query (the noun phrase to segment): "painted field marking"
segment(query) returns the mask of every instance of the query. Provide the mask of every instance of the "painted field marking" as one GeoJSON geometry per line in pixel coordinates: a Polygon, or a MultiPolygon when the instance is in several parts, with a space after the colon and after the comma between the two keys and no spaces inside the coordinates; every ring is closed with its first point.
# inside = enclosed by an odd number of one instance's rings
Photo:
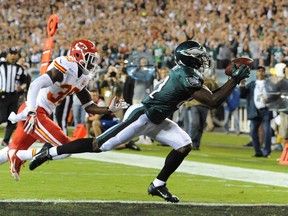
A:
{"type": "MultiPolygon", "coordinates": [[[[288,187],[288,174],[284,173],[244,168],[221,165],[212,164],[199,162],[184,161],[181,165],[176,172],[180,172],[190,174],[213,177],[224,179],[240,181],[268,185],[283,187],[288,187]]],[[[126,153],[118,153],[109,151],[111,152],[104,152],[99,154],[93,153],[74,154],[72,157],[87,159],[105,162],[122,164],[141,167],[150,168],[161,169],[164,163],[164,158],[149,156],[138,155],[126,153]]]]}

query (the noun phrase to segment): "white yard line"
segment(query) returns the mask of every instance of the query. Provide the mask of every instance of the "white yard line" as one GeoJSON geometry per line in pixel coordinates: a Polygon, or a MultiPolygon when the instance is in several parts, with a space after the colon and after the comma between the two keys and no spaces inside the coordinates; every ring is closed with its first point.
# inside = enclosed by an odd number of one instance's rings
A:
{"type": "MultiPolygon", "coordinates": [[[[181,165],[177,170],[177,172],[213,177],[231,180],[241,181],[275,186],[286,187],[288,188],[288,174],[277,172],[259,170],[235,167],[205,163],[198,162],[184,161],[181,165]]],[[[126,153],[105,152],[100,154],[92,153],[74,154],[73,157],[93,160],[105,162],[115,163],[141,167],[150,168],[161,169],[164,163],[164,158],[149,156],[138,155],[126,153]]]]}

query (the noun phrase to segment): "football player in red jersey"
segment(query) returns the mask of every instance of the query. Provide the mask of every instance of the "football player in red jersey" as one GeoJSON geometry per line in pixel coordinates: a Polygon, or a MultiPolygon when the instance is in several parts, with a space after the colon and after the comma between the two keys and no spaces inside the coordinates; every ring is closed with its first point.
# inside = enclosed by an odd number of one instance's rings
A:
{"type": "MultiPolygon", "coordinates": [[[[27,159],[31,159],[36,154],[37,150],[35,149],[28,150],[27,149],[36,141],[44,142],[48,142],[55,146],[62,145],[70,141],[70,138],[63,132],[59,126],[50,119],[50,115],[54,112],[56,105],[67,96],[75,93],[81,102],[83,107],[88,113],[95,114],[105,114],[111,112],[116,112],[123,108],[127,108],[128,104],[123,100],[115,97],[112,101],[109,107],[99,107],[94,103],[86,86],[93,75],[96,71],[99,57],[95,44],[88,40],[78,40],[72,44],[69,56],[61,56],[53,60],[49,66],[46,73],[42,75],[33,81],[29,88],[26,102],[21,105],[17,115],[11,112],[9,120],[18,124],[7,154],[10,164],[11,173],[15,180],[19,180],[19,174],[21,166],[27,159]],[[19,151],[19,150],[27,150],[28,151],[19,151]]],[[[3,156],[0,162],[5,162],[5,157],[3,151],[0,156],[3,156]]],[[[64,155],[57,159],[68,157],[69,154],[64,155]]]]}

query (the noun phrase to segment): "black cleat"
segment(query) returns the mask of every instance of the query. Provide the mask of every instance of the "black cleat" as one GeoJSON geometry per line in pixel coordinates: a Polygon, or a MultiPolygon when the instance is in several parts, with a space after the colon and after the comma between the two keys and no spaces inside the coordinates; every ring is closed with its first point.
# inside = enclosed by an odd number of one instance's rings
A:
{"type": "Polygon", "coordinates": [[[246,147],[253,147],[253,145],[252,141],[251,141],[246,144],[242,146],[246,147]]]}
{"type": "Polygon", "coordinates": [[[34,156],[30,162],[29,167],[30,170],[34,170],[35,169],[39,166],[43,164],[45,162],[49,160],[52,160],[52,156],[49,153],[49,149],[54,146],[53,145],[49,143],[45,143],[39,152],[34,156]]]}
{"type": "Polygon", "coordinates": [[[136,145],[134,141],[131,141],[125,145],[125,147],[136,151],[141,151],[141,149],[136,145]]]}
{"type": "Polygon", "coordinates": [[[179,201],[179,198],[171,194],[166,187],[166,184],[162,186],[156,187],[151,183],[148,188],[148,194],[154,196],[158,196],[169,202],[176,203],[180,202],[179,201]]]}
{"type": "Polygon", "coordinates": [[[1,146],[3,147],[7,147],[9,144],[7,142],[3,141],[2,140],[1,146]]]}

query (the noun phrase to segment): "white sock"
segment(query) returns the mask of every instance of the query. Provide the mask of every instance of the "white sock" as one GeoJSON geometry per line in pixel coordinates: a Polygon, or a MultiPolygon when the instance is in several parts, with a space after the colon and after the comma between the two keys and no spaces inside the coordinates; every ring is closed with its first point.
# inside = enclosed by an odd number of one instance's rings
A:
{"type": "Polygon", "coordinates": [[[16,152],[17,157],[21,160],[31,160],[36,153],[39,152],[40,149],[32,148],[34,149],[22,150],[18,150],[17,154],[16,152]]]}
{"type": "Polygon", "coordinates": [[[0,150],[0,165],[8,161],[7,152],[9,150],[8,147],[6,147],[0,150]]]}
{"type": "Polygon", "coordinates": [[[58,155],[57,152],[57,147],[55,146],[49,149],[49,154],[53,157],[57,156],[58,155]]]}
{"type": "Polygon", "coordinates": [[[66,158],[72,155],[70,154],[61,154],[63,155],[58,155],[53,157],[53,160],[57,160],[66,158]]]}
{"type": "Polygon", "coordinates": [[[167,183],[156,178],[153,182],[153,185],[156,187],[162,186],[166,184],[167,183]]]}

